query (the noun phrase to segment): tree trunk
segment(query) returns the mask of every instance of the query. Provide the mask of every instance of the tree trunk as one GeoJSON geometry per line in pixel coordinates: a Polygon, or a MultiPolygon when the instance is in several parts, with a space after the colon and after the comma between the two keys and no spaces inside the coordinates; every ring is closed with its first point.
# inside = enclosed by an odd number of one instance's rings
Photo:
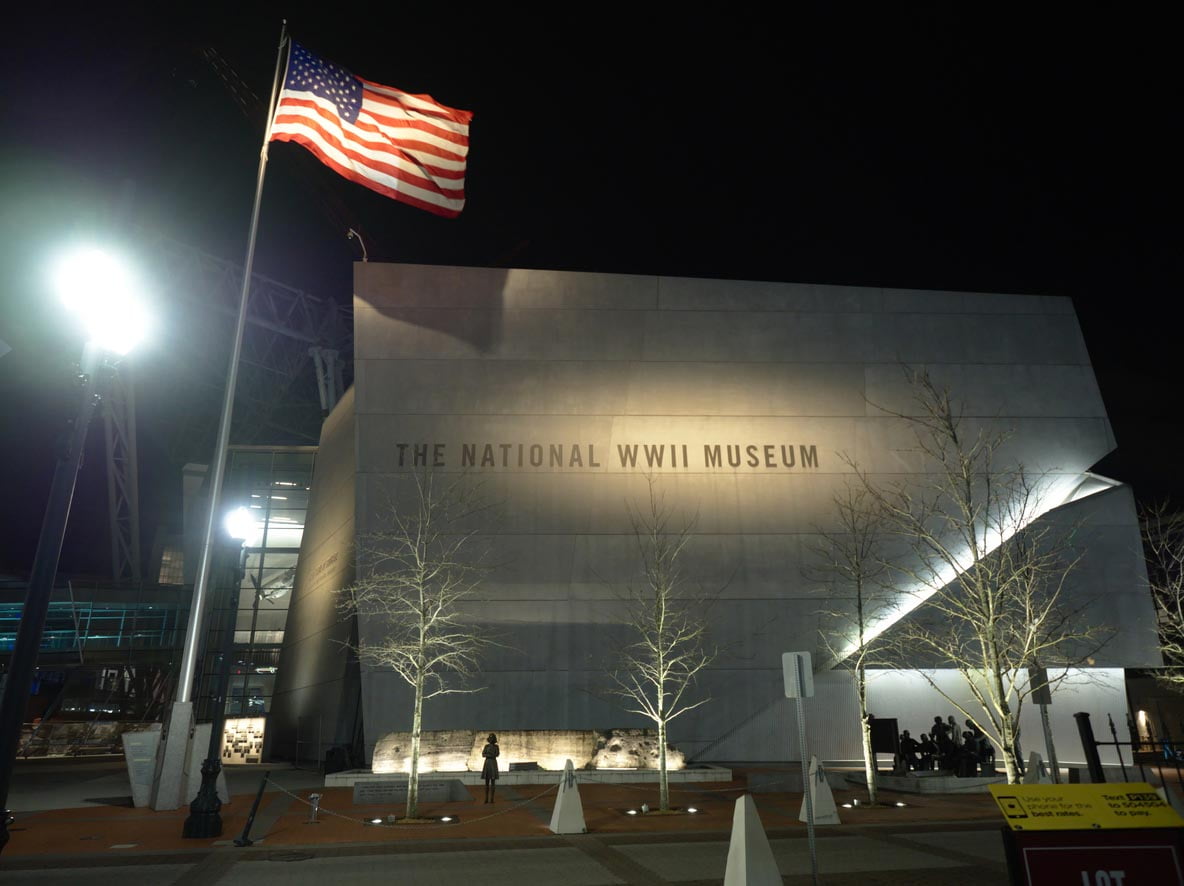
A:
{"type": "Polygon", "coordinates": [[[1003,744],[1002,751],[1008,784],[1017,784],[1020,780],[1020,770],[1016,757],[1016,747],[1018,739],[1018,723],[1014,722],[1011,712],[1006,691],[1001,677],[997,669],[991,675],[993,682],[996,705],[999,713],[1000,723],[1000,737],[1003,744]]]}
{"type": "Polygon", "coordinates": [[[1002,750],[1008,784],[1017,784],[1020,780],[1019,767],[1015,750],[1018,737],[1010,716],[1006,715],[1003,720],[1002,731],[1003,746],[1002,750]]]}
{"type": "Polygon", "coordinates": [[[415,694],[412,730],[410,768],[408,779],[408,784],[406,810],[406,817],[412,819],[418,817],[418,775],[422,718],[423,688],[422,678],[415,684],[415,694]]]}
{"type": "Polygon", "coordinates": [[[870,722],[867,715],[866,692],[866,675],[861,667],[857,672],[857,690],[859,698],[859,704],[863,752],[869,803],[873,805],[877,804],[877,795],[878,791],[876,759],[872,748],[870,722]]]}
{"type": "Polygon", "coordinates": [[[669,788],[667,768],[667,754],[666,747],[667,723],[662,719],[658,724],[659,758],[660,782],[660,811],[669,811],[669,788]]]}

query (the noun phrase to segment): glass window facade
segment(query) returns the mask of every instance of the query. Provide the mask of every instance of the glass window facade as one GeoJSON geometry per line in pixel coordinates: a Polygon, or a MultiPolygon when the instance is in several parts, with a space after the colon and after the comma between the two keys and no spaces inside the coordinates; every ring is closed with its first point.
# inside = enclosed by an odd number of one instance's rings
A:
{"type": "MultiPolygon", "coordinates": [[[[55,599],[50,602],[40,649],[44,653],[77,651],[81,653],[121,649],[171,649],[179,646],[186,622],[188,602],[183,599],[156,599],[151,603],[140,600],[125,602],[103,599],[100,593],[88,587],[77,588],[75,601],[55,599]]],[[[0,602],[0,653],[12,653],[24,605],[24,602],[0,602]]]]}
{"type": "MultiPolygon", "coordinates": [[[[265,717],[270,707],[304,528],[315,457],[315,448],[271,449],[231,448],[222,500],[225,511],[244,506],[254,517],[254,536],[238,549],[229,541],[218,555],[213,576],[216,583],[199,697],[199,714],[211,715],[217,702],[221,658],[229,641],[229,663],[224,712],[228,719],[265,717]]],[[[224,756],[224,763],[240,762],[238,755],[224,756]]]]}

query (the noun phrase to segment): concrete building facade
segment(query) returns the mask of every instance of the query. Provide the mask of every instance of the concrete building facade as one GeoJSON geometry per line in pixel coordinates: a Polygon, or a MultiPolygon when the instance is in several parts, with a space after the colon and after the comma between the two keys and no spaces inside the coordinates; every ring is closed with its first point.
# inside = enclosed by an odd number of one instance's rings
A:
{"type": "MultiPolygon", "coordinates": [[[[605,694],[606,653],[626,636],[618,596],[640,567],[628,506],[643,501],[652,477],[680,520],[695,523],[684,569],[703,590],[720,595],[711,613],[714,636],[724,651],[697,687],[713,700],[675,722],[671,740],[692,759],[795,760],[795,726],[782,694],[781,653],[818,649],[818,612],[842,602],[843,593],[806,576],[807,552],[819,529],[833,525],[833,494],[853,478],[846,454],[877,479],[916,475],[926,469],[909,450],[908,429],[890,411],[909,412],[913,396],[902,366],[924,367],[964,403],[969,425],[1009,429],[1008,455],[1047,479],[1049,519],[1079,523],[1084,559],[1070,587],[1116,635],[1095,659],[1099,679],[1055,718],[1094,704],[1099,713],[1125,711],[1119,668],[1157,665],[1154,612],[1147,590],[1130,490],[1089,472],[1116,445],[1070,300],[1064,298],[559,272],[360,263],[355,268],[355,385],[325,423],[269,727],[273,753],[290,753],[298,722],[332,723],[332,743],[345,743],[356,724],[352,699],[359,698],[366,753],[384,733],[410,727],[409,690],[394,673],[351,669],[344,645],[355,627],[338,617],[331,596],[354,577],[353,539],[380,527],[386,502],[405,494],[412,472],[426,470],[479,478],[499,514],[490,531],[500,566],[484,584],[470,615],[501,643],[483,662],[482,693],[435,699],[424,712],[427,729],[580,729],[646,725],[605,694]]],[[[811,715],[811,749],[828,760],[859,756],[851,687],[842,674],[821,669],[811,715]]],[[[881,716],[952,713],[898,673],[872,693],[881,716]]],[[[378,637],[380,625],[356,625],[361,641],[378,637]]]]}

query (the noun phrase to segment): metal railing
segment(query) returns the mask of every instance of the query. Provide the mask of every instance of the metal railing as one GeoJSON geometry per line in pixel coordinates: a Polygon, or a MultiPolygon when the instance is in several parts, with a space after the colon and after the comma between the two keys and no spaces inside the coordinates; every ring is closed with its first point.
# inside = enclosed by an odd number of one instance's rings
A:
{"type": "Polygon", "coordinates": [[[1119,741],[1117,728],[1111,715],[1107,714],[1108,725],[1112,741],[1098,741],[1095,737],[1089,714],[1084,712],[1073,714],[1077,722],[1090,779],[1093,783],[1104,783],[1106,779],[1098,748],[1113,747],[1118,758],[1118,763],[1124,781],[1130,780],[1122,749],[1130,748],[1132,770],[1137,767],[1142,781],[1148,781],[1146,767],[1158,768],[1159,777],[1162,781],[1165,764],[1174,768],[1177,785],[1184,784],[1181,777],[1181,767],[1184,762],[1184,739],[1175,738],[1166,728],[1163,735],[1144,738],[1140,735],[1131,717],[1127,714],[1128,741],[1119,741]]]}

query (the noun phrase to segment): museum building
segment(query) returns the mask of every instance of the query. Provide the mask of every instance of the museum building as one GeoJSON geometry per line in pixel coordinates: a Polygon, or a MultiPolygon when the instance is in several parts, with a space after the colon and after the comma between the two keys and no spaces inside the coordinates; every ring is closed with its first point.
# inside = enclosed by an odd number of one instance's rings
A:
{"type": "MultiPolygon", "coordinates": [[[[367,263],[355,265],[355,383],[324,422],[266,729],[269,756],[291,759],[314,721],[323,745],[359,746],[368,762],[382,736],[411,728],[410,689],[395,673],[357,664],[348,647],[379,638],[382,625],[341,617],[336,592],[355,580],[355,539],[382,528],[389,503],[407,495],[416,472],[467,476],[497,508],[497,519],[485,528],[497,564],[468,608],[471,619],[499,643],[483,658],[478,693],[440,696],[424,706],[425,730],[595,730],[649,725],[606,693],[606,656],[627,634],[619,594],[641,569],[630,509],[645,501],[650,478],[691,534],[682,567],[700,590],[719,597],[710,610],[711,635],[723,651],[694,688],[710,701],[672,722],[670,739],[691,762],[797,760],[797,723],[783,692],[781,656],[786,651],[813,651],[817,694],[806,705],[810,752],[829,762],[859,758],[858,710],[850,677],[821,651],[818,613],[851,603],[846,589],[810,576],[809,552],[820,531],[834,526],[834,496],[853,480],[852,459],[875,481],[926,477],[898,413],[913,409],[913,392],[903,367],[924,368],[962,402],[968,425],[1009,431],[1006,454],[1045,484],[1041,518],[1075,527],[1081,558],[1065,592],[1115,633],[1090,664],[1090,680],[1060,687],[1049,708],[1062,762],[1081,758],[1072,714],[1083,710],[1118,721],[1128,712],[1122,669],[1161,665],[1131,489],[1090,471],[1116,445],[1071,302],[1068,298],[526,270],[367,263]]],[[[880,672],[868,687],[872,711],[916,732],[955,711],[912,671],[880,672]]],[[[1040,715],[1027,706],[1023,733],[1039,751],[1040,715]]],[[[952,670],[937,677],[957,693],[959,676],[952,670]]]]}

